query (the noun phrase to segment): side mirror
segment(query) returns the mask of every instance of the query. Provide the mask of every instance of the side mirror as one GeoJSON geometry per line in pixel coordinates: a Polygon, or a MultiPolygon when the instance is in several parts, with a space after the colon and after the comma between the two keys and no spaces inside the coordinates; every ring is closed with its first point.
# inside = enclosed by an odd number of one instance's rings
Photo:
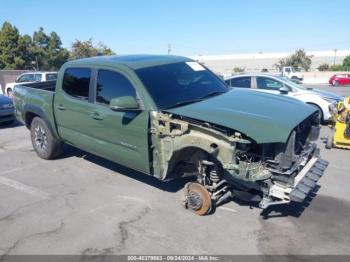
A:
{"type": "Polygon", "coordinates": [[[126,96],[122,97],[114,98],[110,101],[109,108],[116,111],[129,110],[135,110],[139,109],[139,105],[137,101],[134,97],[130,96],[126,96]]]}
{"type": "Polygon", "coordinates": [[[289,89],[286,87],[281,87],[279,90],[281,94],[288,94],[289,93],[289,89]]]}

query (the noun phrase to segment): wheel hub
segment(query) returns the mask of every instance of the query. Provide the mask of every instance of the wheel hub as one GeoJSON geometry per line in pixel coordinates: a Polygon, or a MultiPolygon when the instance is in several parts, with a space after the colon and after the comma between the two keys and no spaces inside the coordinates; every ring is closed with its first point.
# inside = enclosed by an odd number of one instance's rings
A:
{"type": "Polygon", "coordinates": [[[209,193],[205,187],[198,183],[189,183],[187,184],[186,184],[184,189],[185,197],[185,207],[190,209],[192,211],[198,215],[204,215],[209,213],[211,209],[212,205],[212,203],[211,198],[209,193]]]}
{"type": "Polygon", "coordinates": [[[34,137],[36,147],[42,151],[45,151],[47,147],[47,136],[45,131],[43,127],[41,126],[39,126],[35,128],[34,137]]]}

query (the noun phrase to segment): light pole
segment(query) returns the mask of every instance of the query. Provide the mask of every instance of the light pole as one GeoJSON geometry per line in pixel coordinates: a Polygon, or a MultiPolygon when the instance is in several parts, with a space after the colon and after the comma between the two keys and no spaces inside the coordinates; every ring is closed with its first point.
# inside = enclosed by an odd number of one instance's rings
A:
{"type": "Polygon", "coordinates": [[[334,58],[333,65],[335,65],[336,61],[336,57],[337,49],[334,49],[334,58]]]}
{"type": "Polygon", "coordinates": [[[171,44],[168,44],[168,55],[170,55],[171,51],[171,44]]]}

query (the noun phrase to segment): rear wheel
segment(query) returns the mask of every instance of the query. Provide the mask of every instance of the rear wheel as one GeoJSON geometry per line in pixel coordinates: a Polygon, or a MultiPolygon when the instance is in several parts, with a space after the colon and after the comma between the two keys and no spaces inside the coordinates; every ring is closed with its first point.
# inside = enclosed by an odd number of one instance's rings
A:
{"type": "Polygon", "coordinates": [[[335,87],[339,86],[339,81],[335,80],[333,82],[333,86],[337,86],[335,87]]]}
{"type": "Polygon", "coordinates": [[[39,117],[35,117],[31,124],[31,139],[33,147],[36,152],[38,156],[44,159],[51,159],[56,157],[62,153],[62,147],[63,147],[62,143],[55,138],[50,130],[44,120],[39,117]]]}

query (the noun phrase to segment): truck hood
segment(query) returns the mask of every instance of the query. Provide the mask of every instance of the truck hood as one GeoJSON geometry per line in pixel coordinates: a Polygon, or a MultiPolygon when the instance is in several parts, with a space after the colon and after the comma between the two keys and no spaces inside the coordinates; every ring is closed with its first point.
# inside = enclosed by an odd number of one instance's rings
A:
{"type": "Polygon", "coordinates": [[[166,112],[210,123],[218,125],[232,129],[242,133],[259,143],[285,143],[293,129],[300,123],[316,111],[315,109],[295,99],[271,94],[242,89],[234,89],[226,93],[206,100],[187,105],[165,110],[166,112]]]}

